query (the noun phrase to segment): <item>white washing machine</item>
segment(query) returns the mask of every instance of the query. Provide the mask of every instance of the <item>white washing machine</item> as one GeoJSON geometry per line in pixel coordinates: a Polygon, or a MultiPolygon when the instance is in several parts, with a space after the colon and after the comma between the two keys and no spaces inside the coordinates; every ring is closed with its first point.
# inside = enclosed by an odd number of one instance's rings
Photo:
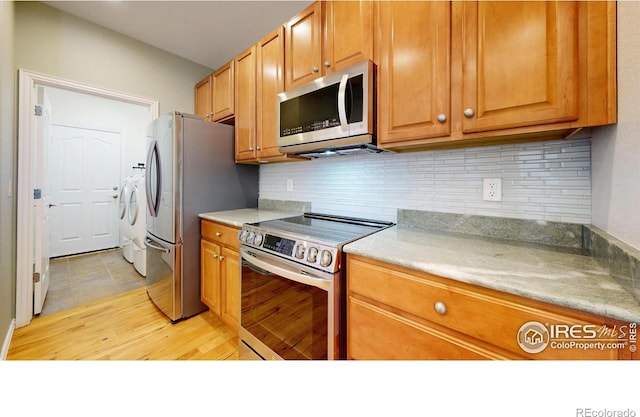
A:
{"type": "Polygon", "coordinates": [[[132,227],[128,217],[129,206],[132,187],[133,176],[129,176],[124,178],[122,187],[121,188],[119,196],[119,201],[118,212],[120,220],[120,246],[122,249],[123,256],[128,262],[133,263],[134,259],[133,252],[133,244],[131,236],[132,234],[132,227]]]}
{"type": "Polygon", "coordinates": [[[146,230],[146,205],[145,182],[144,175],[137,174],[133,176],[131,183],[131,191],[127,211],[127,216],[131,229],[130,239],[132,243],[133,259],[133,263],[135,268],[142,276],[146,276],[146,248],[145,244],[146,230]]]}

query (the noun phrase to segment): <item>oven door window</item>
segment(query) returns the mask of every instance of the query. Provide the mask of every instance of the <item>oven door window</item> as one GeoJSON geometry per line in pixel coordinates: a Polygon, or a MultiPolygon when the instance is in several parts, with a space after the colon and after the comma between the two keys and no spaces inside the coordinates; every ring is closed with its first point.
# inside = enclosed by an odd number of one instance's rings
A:
{"type": "Polygon", "coordinates": [[[285,360],[316,359],[328,359],[328,291],[310,285],[302,284],[251,266],[244,258],[242,264],[242,273],[241,326],[285,360]]]}

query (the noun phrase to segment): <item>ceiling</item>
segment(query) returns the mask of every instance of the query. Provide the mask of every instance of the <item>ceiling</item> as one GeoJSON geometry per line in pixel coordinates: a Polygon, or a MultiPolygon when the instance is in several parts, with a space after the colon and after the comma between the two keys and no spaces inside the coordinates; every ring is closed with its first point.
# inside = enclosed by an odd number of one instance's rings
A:
{"type": "Polygon", "coordinates": [[[260,0],[262,1],[43,1],[42,3],[136,39],[210,68],[216,69],[250,46],[313,2],[299,0],[277,1],[260,0]]]}

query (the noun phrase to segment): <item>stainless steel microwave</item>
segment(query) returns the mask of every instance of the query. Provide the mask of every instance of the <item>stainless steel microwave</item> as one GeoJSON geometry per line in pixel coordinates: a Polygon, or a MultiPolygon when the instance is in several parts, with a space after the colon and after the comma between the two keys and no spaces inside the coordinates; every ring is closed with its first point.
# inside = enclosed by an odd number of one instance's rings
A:
{"type": "Polygon", "coordinates": [[[278,94],[278,145],[280,152],[313,157],[328,156],[338,154],[350,154],[356,152],[381,152],[376,148],[375,127],[375,64],[371,61],[364,61],[338,72],[333,73],[291,90],[278,94]]]}

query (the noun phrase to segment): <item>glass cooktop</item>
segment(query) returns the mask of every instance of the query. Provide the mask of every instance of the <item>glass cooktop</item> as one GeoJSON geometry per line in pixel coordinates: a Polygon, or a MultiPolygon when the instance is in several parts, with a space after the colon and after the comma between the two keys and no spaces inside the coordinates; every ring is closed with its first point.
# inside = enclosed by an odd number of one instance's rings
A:
{"type": "Polygon", "coordinates": [[[314,213],[305,213],[301,215],[285,218],[254,223],[250,225],[260,228],[263,232],[290,236],[301,239],[307,239],[319,241],[332,246],[339,247],[354,240],[358,239],[383,229],[394,225],[394,223],[375,220],[314,213]]]}

